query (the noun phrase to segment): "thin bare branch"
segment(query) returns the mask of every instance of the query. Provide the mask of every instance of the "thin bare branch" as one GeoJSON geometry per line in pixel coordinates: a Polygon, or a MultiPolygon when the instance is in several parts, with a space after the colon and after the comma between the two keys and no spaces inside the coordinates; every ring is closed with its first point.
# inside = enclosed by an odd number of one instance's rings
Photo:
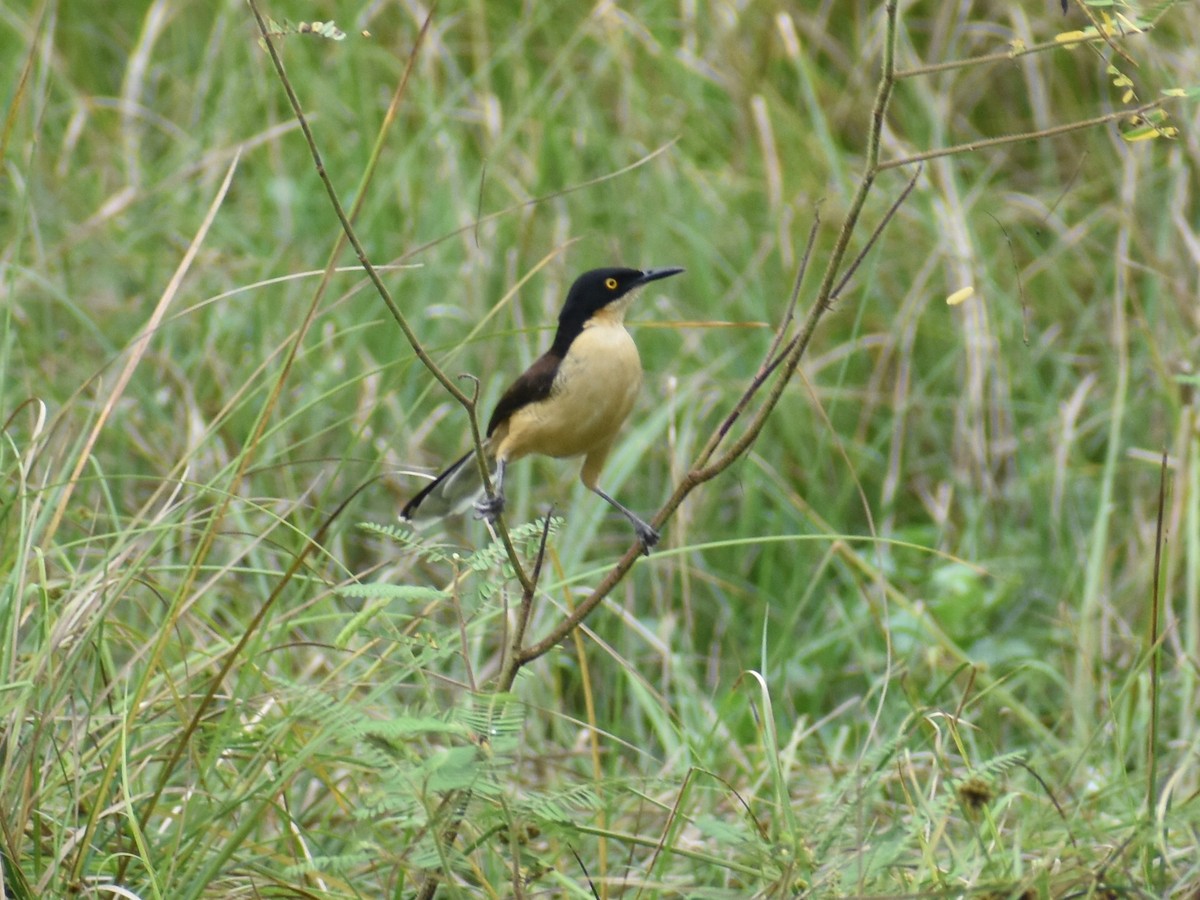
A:
{"type": "MultiPolygon", "coordinates": [[[[436,363],[425,349],[416,333],[400,309],[369,258],[327,172],[313,133],[289,79],[256,0],[247,0],[259,26],[261,35],[306,141],[319,176],[342,227],[345,238],[352,246],[365,272],[418,358],[443,387],[466,411],[473,444],[485,487],[489,494],[494,491],[485,457],[474,397],[467,395],[436,363]]],[[[394,119],[433,16],[432,7],[423,23],[391,102],[372,152],[365,178],[373,172],[383,148],[383,133],[394,119]]],[[[495,523],[496,530],[523,590],[532,590],[532,584],[520,561],[504,521],[501,516],[495,523]]],[[[357,193],[356,212],[367,193],[363,183],[357,193]]]]}
{"type": "Polygon", "coordinates": [[[1024,56],[1040,53],[1056,49],[1073,47],[1082,44],[1093,44],[1106,41],[1099,33],[1093,35],[1083,34],[1073,37],[1047,41],[1025,47],[1015,48],[982,56],[913,67],[896,72],[895,77],[897,81],[987,64],[1016,60],[1024,56]]]}
{"type": "Polygon", "coordinates": [[[757,372],[734,406],[697,455],[693,467],[704,465],[739,418],[786,353],[776,357],[780,346],[793,320],[803,281],[821,220],[818,212],[814,212],[814,217],[786,310],[776,330],[771,343],[757,372]]]}
{"type": "Polygon", "coordinates": [[[821,221],[819,210],[820,200],[813,209],[813,219],[800,262],[787,307],[764,359],[762,369],[778,350],[794,319],[799,297],[815,243],[821,221]]]}
{"type": "MultiPolygon", "coordinates": [[[[802,276],[802,271],[794,281],[793,289],[789,304],[789,309],[776,332],[771,345],[759,369],[733,407],[697,455],[692,468],[706,464],[716,449],[748,407],[751,401],[785,357],[787,352],[775,355],[789,325],[792,311],[798,300],[802,276]]],[[[814,221],[814,232],[818,222],[814,221]]]]}
{"type": "MultiPolygon", "coordinates": [[[[432,359],[381,279],[361,243],[329,177],[311,128],[289,79],[256,0],[247,0],[259,26],[262,38],[303,133],[322,183],[346,236],[362,266],[419,359],[450,394],[467,409],[473,409],[470,399],[432,359]]],[[[429,29],[432,11],[422,26],[397,91],[402,94],[424,37],[429,29]]]]}
{"type": "MultiPolygon", "coordinates": [[[[533,610],[534,590],[523,591],[514,628],[504,647],[504,656],[499,679],[500,684],[511,683],[519,666],[519,654],[533,610]]],[[[535,588],[539,581],[545,558],[549,533],[554,509],[552,505],[545,515],[538,552],[534,564],[531,580],[535,588]]]]}
{"type": "Polygon", "coordinates": [[[1137,67],[1137,63],[1133,60],[1131,56],[1117,45],[1113,39],[1114,32],[1110,25],[1101,21],[1095,13],[1084,0],[1076,0],[1076,4],[1079,8],[1088,18],[1096,30],[1096,36],[1087,36],[1094,38],[1098,36],[1114,53],[1131,65],[1137,67]]]}
{"type": "Polygon", "coordinates": [[[878,170],[883,171],[946,156],[1028,141],[1048,138],[1138,116],[1162,107],[1175,98],[1164,97],[1132,109],[1113,112],[1101,116],[1040,130],[970,142],[924,152],[899,159],[890,160],[879,165],[878,170]]]}
{"type": "MultiPolygon", "coordinates": [[[[829,309],[834,282],[880,166],[878,160],[881,135],[887,107],[895,84],[894,71],[897,34],[897,0],[889,0],[885,6],[887,21],[883,66],[872,112],[864,173],[840,229],[815,300],[789,352],[782,362],[782,371],[774,380],[769,393],[746,430],[723,455],[713,463],[696,465],[686,474],[651,523],[657,527],[673,513],[692,490],[722,472],[750,448],[777,405],[785,387],[791,379],[823,315],[829,309]]],[[[634,543],[588,596],[541,640],[521,650],[511,676],[515,677],[518,668],[551,650],[577,627],[624,577],[640,555],[640,545],[634,543]]],[[[502,682],[501,689],[508,689],[512,684],[502,682]]]]}
{"type": "Polygon", "coordinates": [[[911,194],[924,167],[919,166],[906,186],[874,229],[867,242],[848,267],[845,273],[831,294],[831,301],[838,300],[857,269],[866,257],[895,214],[911,194]]]}

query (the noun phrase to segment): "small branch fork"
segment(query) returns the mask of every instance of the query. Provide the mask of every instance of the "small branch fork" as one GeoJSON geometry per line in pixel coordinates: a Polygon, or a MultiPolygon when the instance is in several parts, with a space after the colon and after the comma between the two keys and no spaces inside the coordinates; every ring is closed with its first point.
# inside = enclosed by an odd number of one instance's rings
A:
{"type": "MultiPolygon", "coordinates": [[[[853,262],[838,276],[867,199],[878,175],[883,171],[947,155],[1052,136],[1152,111],[1168,101],[1164,98],[1140,107],[1042,131],[1006,136],[933,150],[900,159],[880,162],[880,141],[888,104],[897,81],[946,68],[934,66],[897,72],[895,65],[899,0],[885,3],[886,29],[883,65],[872,111],[864,170],[855,195],[841,224],[813,304],[796,334],[784,342],[792,324],[820,220],[815,218],[788,304],[761,366],[651,523],[659,528],[694,490],[724,471],[752,447],[797,369],[820,320],[838,298],[888,222],[911,193],[921,172],[920,166],[853,262]],[[717,456],[717,449],[768,384],[765,396],[738,438],[717,456]]],[[[422,364],[467,413],[476,459],[488,491],[493,490],[478,420],[478,383],[472,378],[468,394],[431,357],[378,274],[356,234],[352,224],[378,162],[386,133],[395,116],[432,20],[433,8],[426,16],[388,110],[360,186],[355,208],[347,215],[328,176],[319,149],[256,1],[247,0],[258,24],[262,38],[294,112],[337,217],[366,274],[422,364]]],[[[510,690],[521,667],[549,651],[576,629],[628,573],[640,554],[640,544],[633,544],[591,593],[544,637],[527,646],[521,647],[532,610],[549,524],[548,517],[533,574],[524,568],[501,516],[495,529],[522,590],[517,623],[506,643],[497,689],[510,690]]],[[[667,144],[626,168],[559,193],[564,193],[616,176],[665,152],[667,144]]],[[[995,55],[996,60],[1012,58],[1015,52],[995,55]]]]}
{"type": "MultiPolygon", "coordinates": [[[[820,320],[847,281],[836,278],[879,168],[879,145],[886,108],[895,83],[894,70],[898,0],[886,3],[887,33],[883,70],[875,100],[864,175],[841,227],[814,302],[798,333],[784,345],[785,336],[791,325],[819,222],[814,221],[789,302],[760,369],[720,426],[715,431],[651,524],[659,528],[693,490],[722,472],[749,450],[777,405],[786,386],[794,374],[820,320]],[[771,387],[744,431],[718,458],[712,459],[719,445],[767,382],[771,387]]],[[[570,635],[622,580],[642,553],[641,543],[635,542],[588,596],[541,639],[523,648],[523,638],[532,610],[532,593],[525,593],[512,634],[506,636],[502,665],[497,680],[496,691],[510,691],[522,666],[549,652],[570,635]]],[[[429,871],[417,894],[418,900],[432,900],[442,879],[439,873],[429,871]]],[[[864,248],[865,253],[914,185],[919,171],[864,248]]],[[[447,845],[456,838],[462,817],[452,815],[441,834],[447,845]]],[[[549,525],[548,514],[538,555],[537,570],[541,567],[549,525]]],[[[847,278],[861,261],[861,255],[852,262],[847,278]]]]}
{"type": "MultiPolygon", "coordinates": [[[[883,67],[874,102],[864,172],[857,191],[842,222],[814,302],[796,334],[784,343],[793,318],[819,222],[814,222],[787,307],[760,369],[719,427],[714,432],[651,524],[659,528],[696,488],[714,478],[742,457],[753,445],[777,405],[809,345],[818,324],[846,282],[837,278],[868,196],[881,167],[879,162],[880,140],[886,111],[895,83],[895,52],[897,29],[897,0],[885,4],[887,35],[884,44],[883,67]],[[714,459],[718,447],[764,387],[770,384],[766,394],[740,436],[714,459]]],[[[640,545],[634,543],[585,599],[544,637],[508,656],[500,673],[498,690],[509,690],[520,668],[551,650],[576,629],[628,573],[640,554],[640,545]]],[[[914,186],[918,171],[863,250],[869,250],[879,232],[914,186]]],[[[851,265],[847,278],[861,260],[861,255],[851,265]]]]}
{"type": "MultiPolygon", "coordinates": [[[[751,449],[796,372],[821,319],[841,294],[884,228],[911,193],[922,171],[919,167],[856,257],[842,270],[868,197],[880,172],[945,155],[1047,137],[1151,111],[1167,101],[1161,100],[1130,110],[1038,132],[1007,136],[928,152],[900,159],[880,162],[881,136],[889,102],[899,79],[941,70],[933,67],[897,73],[895,60],[898,30],[898,0],[887,0],[884,6],[886,30],[882,68],[872,108],[864,168],[859,185],[840,226],[812,304],[795,334],[789,338],[820,220],[816,215],[789,300],[760,367],[650,524],[660,527],[695,489],[722,473],[751,449]],[[740,433],[718,453],[735,428],[757,401],[757,407],[740,433]]],[[[550,526],[550,513],[546,515],[539,547],[531,573],[521,563],[502,518],[495,528],[522,589],[512,626],[502,637],[503,656],[494,691],[510,691],[521,668],[553,649],[569,636],[625,577],[641,554],[641,544],[635,541],[586,598],[539,639],[525,646],[550,526]]],[[[255,0],[247,1],[257,21],[265,45],[309,147],[315,165],[344,232],[365,272],[421,363],[467,413],[475,454],[487,491],[493,490],[477,416],[478,384],[473,381],[468,394],[435,363],[380,278],[357,237],[352,224],[358,206],[347,215],[326,172],[311,130],[255,0]]],[[[359,205],[377,165],[386,134],[396,114],[433,15],[432,7],[424,22],[388,110],[357,194],[359,205]]],[[[565,193],[620,175],[668,150],[670,143],[624,169],[557,193],[565,193]]],[[[447,812],[441,839],[452,843],[462,820],[458,814],[447,812]]],[[[416,896],[427,899],[435,894],[441,878],[431,872],[416,896]]],[[[445,810],[464,808],[457,791],[442,805],[445,810]]],[[[404,254],[409,257],[432,245],[435,241],[404,254]]],[[[479,221],[501,216],[512,210],[502,210],[479,221]]],[[[477,223],[460,228],[455,234],[476,227],[477,223]]],[[[540,202],[541,197],[517,206],[540,202]]]]}
{"type": "MultiPolygon", "coordinates": [[[[723,472],[753,446],[807,349],[818,324],[884,226],[915,184],[916,175],[839,282],[838,275],[868,196],[881,167],[879,160],[880,137],[888,102],[895,84],[895,50],[897,27],[897,0],[886,3],[887,31],[883,69],[873,108],[864,175],[841,226],[814,303],[796,335],[784,342],[792,324],[819,223],[815,219],[787,308],[759,371],[699,453],[693,464],[652,522],[660,527],[693,490],[723,472]],[[768,391],[743,431],[719,456],[717,450],[765,387],[768,391]]],[[[468,393],[434,361],[375,269],[351,224],[357,209],[348,216],[329,177],[307,119],[292,87],[256,0],[248,0],[266,47],[308,145],[313,161],[346,237],[375,288],[419,360],[467,413],[477,461],[488,490],[492,490],[478,421],[477,388],[468,393]]],[[[542,638],[522,647],[531,613],[549,525],[548,517],[533,575],[521,563],[502,519],[495,527],[521,587],[521,599],[512,633],[507,636],[497,690],[510,690],[521,667],[548,652],[578,627],[630,570],[640,554],[640,545],[634,543],[583,602],[542,638]]],[[[394,95],[357,196],[361,199],[378,162],[383,134],[395,116],[432,18],[432,10],[425,20],[394,95]]]]}

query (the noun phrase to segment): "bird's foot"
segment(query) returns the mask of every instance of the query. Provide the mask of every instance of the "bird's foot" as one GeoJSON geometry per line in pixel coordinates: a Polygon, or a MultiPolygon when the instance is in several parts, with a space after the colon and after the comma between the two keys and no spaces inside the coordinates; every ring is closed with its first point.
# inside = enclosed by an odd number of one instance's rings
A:
{"type": "Polygon", "coordinates": [[[495,496],[485,496],[476,501],[474,505],[476,518],[482,518],[490,524],[494,524],[504,508],[505,504],[505,498],[501,495],[495,496]]]}
{"type": "Polygon", "coordinates": [[[634,527],[638,537],[643,547],[643,555],[649,556],[651,549],[660,541],[660,535],[658,531],[643,521],[639,520],[634,523],[634,527]]]}

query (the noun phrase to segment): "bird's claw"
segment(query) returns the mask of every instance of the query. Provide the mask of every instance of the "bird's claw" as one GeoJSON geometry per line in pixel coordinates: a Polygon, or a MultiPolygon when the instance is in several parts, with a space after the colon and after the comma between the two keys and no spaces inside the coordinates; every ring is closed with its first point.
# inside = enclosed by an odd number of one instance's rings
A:
{"type": "Polygon", "coordinates": [[[640,541],[643,547],[643,555],[649,556],[651,549],[660,541],[660,535],[658,531],[645,523],[641,523],[635,526],[635,530],[640,541]]]}
{"type": "Polygon", "coordinates": [[[475,502],[474,506],[476,518],[482,518],[490,524],[494,524],[504,508],[505,501],[503,496],[484,496],[475,502]]]}

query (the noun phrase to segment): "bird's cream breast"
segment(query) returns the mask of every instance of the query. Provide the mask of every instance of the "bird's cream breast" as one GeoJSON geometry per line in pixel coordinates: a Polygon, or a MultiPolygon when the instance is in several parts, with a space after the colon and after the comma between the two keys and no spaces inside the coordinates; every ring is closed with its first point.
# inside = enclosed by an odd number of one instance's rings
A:
{"type": "Polygon", "coordinates": [[[574,340],[560,365],[549,398],[520,409],[512,418],[503,441],[505,457],[515,459],[533,452],[559,457],[570,457],[589,453],[609,444],[632,409],[642,380],[640,358],[632,338],[622,326],[595,321],[574,340]]]}

